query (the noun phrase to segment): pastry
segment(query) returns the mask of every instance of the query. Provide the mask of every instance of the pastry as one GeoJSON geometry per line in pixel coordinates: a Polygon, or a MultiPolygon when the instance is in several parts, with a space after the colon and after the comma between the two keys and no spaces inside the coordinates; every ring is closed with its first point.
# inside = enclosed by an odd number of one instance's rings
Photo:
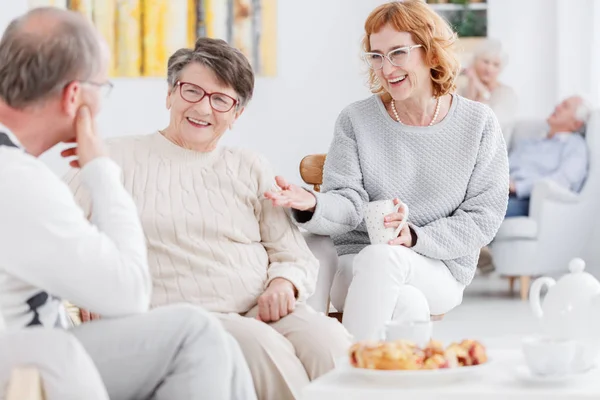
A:
{"type": "Polygon", "coordinates": [[[453,343],[445,349],[441,342],[432,340],[426,347],[421,349],[412,342],[400,340],[391,342],[375,341],[366,341],[355,343],[350,349],[350,362],[353,367],[382,370],[428,370],[477,365],[487,362],[486,350],[482,344],[474,340],[465,340],[459,343],[453,343]]]}

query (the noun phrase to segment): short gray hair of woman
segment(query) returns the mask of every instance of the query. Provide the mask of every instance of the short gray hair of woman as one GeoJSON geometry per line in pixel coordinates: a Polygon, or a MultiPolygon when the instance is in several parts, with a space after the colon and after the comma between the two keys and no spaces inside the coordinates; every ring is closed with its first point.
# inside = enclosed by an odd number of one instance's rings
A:
{"type": "Polygon", "coordinates": [[[77,80],[88,80],[98,73],[101,65],[101,44],[98,32],[93,27],[81,14],[52,7],[33,8],[24,15],[15,19],[9,24],[0,41],[0,98],[11,107],[21,109],[36,105],[59,93],[69,82],[77,80]]]}
{"type": "Polygon", "coordinates": [[[503,45],[501,41],[494,39],[484,39],[475,49],[473,55],[473,60],[477,60],[477,59],[482,57],[489,56],[499,57],[501,61],[501,70],[507,65],[509,59],[508,54],[505,50],[503,45]]]}
{"type": "Polygon", "coordinates": [[[169,57],[168,64],[167,78],[170,90],[173,90],[180,77],[181,71],[188,65],[194,63],[198,63],[211,69],[216,75],[220,83],[229,86],[234,89],[238,96],[238,107],[245,107],[252,97],[255,83],[254,73],[248,60],[241,51],[231,46],[224,40],[208,38],[203,37],[196,41],[194,49],[184,48],[178,50],[169,57]]]}

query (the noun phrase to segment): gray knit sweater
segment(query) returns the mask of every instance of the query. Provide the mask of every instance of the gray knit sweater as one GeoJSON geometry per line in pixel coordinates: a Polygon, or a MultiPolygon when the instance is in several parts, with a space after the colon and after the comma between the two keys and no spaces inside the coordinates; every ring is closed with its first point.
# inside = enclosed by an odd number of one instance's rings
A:
{"type": "Polygon", "coordinates": [[[391,118],[379,96],[374,96],[352,104],[342,111],[336,123],[334,138],[326,159],[322,193],[315,193],[317,205],[314,213],[294,211],[293,215],[298,225],[315,234],[332,236],[339,255],[357,253],[370,243],[363,219],[363,209],[367,202],[398,197],[410,207],[409,224],[416,234],[417,240],[413,250],[422,255],[443,261],[457,280],[466,285],[470,283],[474,275],[480,249],[492,240],[502,221],[507,207],[509,179],[506,146],[497,120],[490,108],[455,94],[448,114],[441,122],[430,127],[419,127],[402,125],[391,118]]]}

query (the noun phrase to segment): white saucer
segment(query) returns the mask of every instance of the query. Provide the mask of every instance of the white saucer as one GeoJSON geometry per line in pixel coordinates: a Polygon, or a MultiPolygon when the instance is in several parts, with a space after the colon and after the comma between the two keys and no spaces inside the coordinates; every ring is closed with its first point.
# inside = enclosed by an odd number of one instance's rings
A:
{"type": "Polygon", "coordinates": [[[561,375],[539,375],[533,374],[529,368],[525,365],[520,365],[515,368],[514,372],[517,378],[522,381],[528,383],[533,384],[554,385],[561,384],[565,384],[570,382],[580,377],[583,374],[576,374],[572,373],[561,375]]]}

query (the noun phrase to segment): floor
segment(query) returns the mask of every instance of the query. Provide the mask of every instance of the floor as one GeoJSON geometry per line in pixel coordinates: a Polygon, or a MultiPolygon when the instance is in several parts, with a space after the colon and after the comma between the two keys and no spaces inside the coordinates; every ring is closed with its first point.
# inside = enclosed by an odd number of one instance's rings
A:
{"type": "Polygon", "coordinates": [[[487,276],[477,276],[473,282],[466,290],[462,305],[446,315],[442,321],[434,323],[433,337],[444,342],[461,340],[466,338],[479,340],[505,346],[518,346],[521,338],[525,336],[538,333],[538,322],[530,310],[529,303],[520,299],[518,283],[516,286],[514,295],[510,296],[508,280],[491,274],[487,276]]]}

